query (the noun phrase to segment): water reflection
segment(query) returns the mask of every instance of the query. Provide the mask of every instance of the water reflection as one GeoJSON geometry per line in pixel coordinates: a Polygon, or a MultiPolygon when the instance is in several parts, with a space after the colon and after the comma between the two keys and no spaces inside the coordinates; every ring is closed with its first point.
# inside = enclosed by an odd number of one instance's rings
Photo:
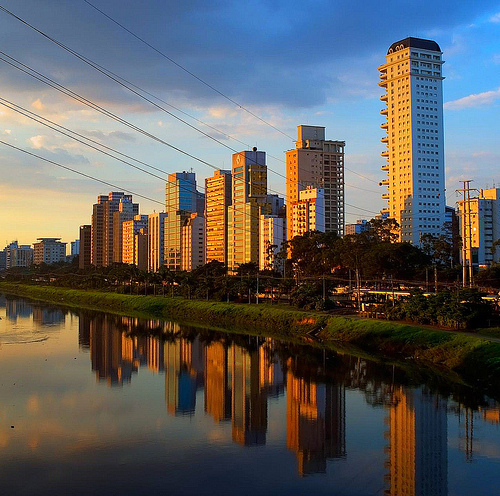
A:
{"type": "Polygon", "coordinates": [[[447,485],[447,402],[438,395],[431,393],[424,388],[410,389],[399,385],[393,392],[386,419],[389,429],[386,433],[389,443],[384,449],[387,454],[386,467],[390,470],[385,476],[389,486],[385,493],[392,496],[412,495],[419,496],[443,496],[448,494],[447,485]]]}
{"type": "MultiPolygon", "coordinates": [[[[263,338],[211,332],[167,322],[82,312],[78,321],[78,347],[87,361],[87,378],[92,369],[100,394],[109,390],[103,384],[113,388],[115,402],[122,394],[121,389],[140,381],[139,371],[149,371],[148,377],[156,377],[154,390],[143,393],[140,408],[158,397],[165,423],[184,421],[208,422],[219,436],[227,432],[227,442],[235,448],[254,447],[244,451],[258,456],[264,446],[281,446],[290,469],[298,480],[318,479],[314,474],[323,474],[353,485],[354,489],[338,494],[383,494],[394,496],[443,496],[448,494],[450,466],[456,471],[457,453],[465,466],[488,457],[500,461],[500,440],[478,434],[486,428],[497,435],[500,428],[500,404],[473,391],[453,386],[439,379],[425,376],[421,370],[405,369],[347,355],[263,338]],[[366,457],[369,473],[373,473],[372,487],[363,492],[355,486],[355,477],[365,477],[357,463],[366,457]],[[456,446],[447,446],[451,439],[456,439],[456,446]],[[284,435],[277,442],[277,432],[284,435]]],[[[34,305],[18,300],[0,299],[0,309],[5,309],[4,325],[9,323],[24,333],[46,328],[60,333],[68,314],[56,308],[34,305]]],[[[0,428],[0,437],[12,439],[12,433],[0,428]]],[[[31,397],[28,402],[31,414],[35,412],[31,397]]],[[[129,426],[123,429],[133,430],[137,427],[129,426]]],[[[156,419],[158,427],[164,421],[156,419]]]]}

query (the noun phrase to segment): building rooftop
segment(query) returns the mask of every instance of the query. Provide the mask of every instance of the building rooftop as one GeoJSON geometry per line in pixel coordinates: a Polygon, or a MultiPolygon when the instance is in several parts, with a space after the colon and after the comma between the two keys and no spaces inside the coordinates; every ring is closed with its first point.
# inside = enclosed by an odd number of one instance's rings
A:
{"type": "Polygon", "coordinates": [[[391,45],[387,53],[389,54],[402,49],[410,47],[415,48],[433,51],[441,52],[439,45],[435,41],[418,38],[412,37],[408,37],[396,42],[391,45]]]}

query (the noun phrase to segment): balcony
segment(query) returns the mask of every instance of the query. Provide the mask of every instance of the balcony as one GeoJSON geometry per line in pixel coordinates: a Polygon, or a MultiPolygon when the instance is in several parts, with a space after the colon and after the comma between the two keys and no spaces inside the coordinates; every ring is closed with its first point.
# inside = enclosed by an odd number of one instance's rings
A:
{"type": "Polygon", "coordinates": [[[387,129],[388,127],[388,123],[387,121],[383,123],[379,126],[383,129],[387,129]]]}
{"type": "Polygon", "coordinates": [[[382,214],[387,214],[385,213],[389,214],[390,213],[390,209],[387,207],[385,207],[381,209],[380,212],[382,214]]]}
{"type": "Polygon", "coordinates": [[[379,182],[379,185],[382,186],[388,186],[389,184],[389,179],[387,178],[379,182]]]}
{"type": "Polygon", "coordinates": [[[381,166],[381,171],[389,171],[389,164],[387,163],[381,166]]]}
{"type": "Polygon", "coordinates": [[[388,200],[389,198],[389,193],[385,193],[381,195],[381,198],[384,200],[388,200]]]}
{"type": "Polygon", "coordinates": [[[389,157],[389,150],[383,150],[385,151],[381,152],[381,157],[389,157]]]}
{"type": "Polygon", "coordinates": [[[380,98],[381,101],[387,102],[388,100],[388,95],[387,93],[383,95],[380,98]]]}
{"type": "Polygon", "coordinates": [[[385,136],[381,139],[382,144],[383,143],[388,143],[389,139],[388,141],[388,136],[387,135],[385,136]]]}
{"type": "Polygon", "coordinates": [[[381,108],[380,113],[382,115],[387,115],[388,113],[388,108],[386,107],[382,109],[381,108]]]}

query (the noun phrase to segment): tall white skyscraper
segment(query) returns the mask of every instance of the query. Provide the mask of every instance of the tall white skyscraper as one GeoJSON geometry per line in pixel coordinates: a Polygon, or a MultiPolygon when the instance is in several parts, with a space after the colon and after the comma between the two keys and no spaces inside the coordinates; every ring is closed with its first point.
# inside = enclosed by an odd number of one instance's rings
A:
{"type": "Polygon", "coordinates": [[[381,81],[378,84],[387,91],[380,99],[387,104],[381,112],[387,119],[381,126],[388,133],[380,140],[388,147],[380,154],[387,160],[381,169],[387,172],[387,177],[380,183],[389,189],[381,198],[389,200],[387,206],[382,212],[395,219],[401,226],[400,240],[419,245],[422,234],[440,235],[445,219],[445,185],[442,74],[442,53],[438,44],[433,41],[409,37],[391,45],[386,56],[386,63],[379,67],[381,81]]]}

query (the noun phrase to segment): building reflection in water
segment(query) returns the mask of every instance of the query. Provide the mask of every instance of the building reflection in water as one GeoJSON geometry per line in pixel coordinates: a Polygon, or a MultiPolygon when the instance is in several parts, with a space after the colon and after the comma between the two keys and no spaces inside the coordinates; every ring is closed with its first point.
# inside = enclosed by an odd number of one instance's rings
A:
{"type": "Polygon", "coordinates": [[[204,380],[204,350],[197,336],[193,341],[181,338],[173,342],[164,342],[165,380],[165,396],[168,412],[174,415],[194,415],[196,404],[196,392],[199,387],[203,386],[204,380]]]}
{"type": "Polygon", "coordinates": [[[6,318],[14,322],[20,318],[22,319],[26,319],[33,316],[33,323],[42,326],[49,326],[61,324],[65,322],[65,312],[60,309],[43,306],[34,305],[24,300],[16,300],[4,299],[6,311],[6,318]]]}
{"type": "MultiPolygon", "coordinates": [[[[288,354],[282,347],[278,354],[274,340],[258,338],[240,338],[239,345],[224,338],[204,344],[196,334],[183,335],[178,324],[103,315],[89,317],[82,315],[79,322],[79,341],[81,348],[90,350],[92,368],[99,381],[106,381],[111,387],[129,383],[140,367],[146,367],[153,372],[165,375],[165,400],[168,414],[177,416],[195,414],[197,391],[204,388],[204,411],[216,422],[231,422],[232,441],[245,446],[265,445],[268,427],[268,399],[287,393],[287,447],[297,455],[299,475],[325,473],[328,460],[346,457],[346,386],[365,390],[366,401],[375,406],[386,405],[389,444],[386,448],[387,495],[441,496],[447,494],[447,402],[438,395],[428,393],[424,388],[414,389],[403,386],[392,386],[384,375],[361,365],[360,361],[338,355],[328,370],[314,362],[299,357],[287,358],[285,367],[279,358],[288,354]],[[170,336],[167,340],[154,335],[170,336]]],[[[484,420],[497,423],[500,418],[496,404],[482,410],[484,420]]]]}
{"type": "Polygon", "coordinates": [[[205,354],[205,402],[204,406],[205,412],[212,416],[215,422],[227,421],[231,419],[232,392],[229,368],[229,350],[226,344],[220,342],[216,342],[206,346],[205,354]]]}
{"type": "Polygon", "coordinates": [[[105,381],[112,386],[120,386],[131,381],[132,376],[138,369],[138,364],[134,356],[134,344],[132,339],[128,337],[117,328],[115,320],[112,316],[104,315],[91,319],[89,333],[90,337],[90,350],[92,365],[92,370],[96,372],[96,376],[99,381],[105,381]]]}
{"type": "Polygon", "coordinates": [[[384,493],[393,496],[444,496],[448,494],[447,481],[447,401],[438,395],[427,392],[424,388],[412,389],[400,385],[393,393],[386,420],[389,425],[389,430],[386,436],[391,443],[384,449],[388,455],[385,467],[391,470],[385,475],[390,487],[384,493]]]}
{"type": "Polygon", "coordinates": [[[298,461],[298,471],[300,475],[326,472],[326,459],[333,458],[340,458],[346,456],[345,433],[345,389],[343,385],[330,383],[320,382],[311,377],[301,377],[295,371],[297,364],[294,359],[289,359],[287,375],[287,447],[296,453],[298,461]]]}

